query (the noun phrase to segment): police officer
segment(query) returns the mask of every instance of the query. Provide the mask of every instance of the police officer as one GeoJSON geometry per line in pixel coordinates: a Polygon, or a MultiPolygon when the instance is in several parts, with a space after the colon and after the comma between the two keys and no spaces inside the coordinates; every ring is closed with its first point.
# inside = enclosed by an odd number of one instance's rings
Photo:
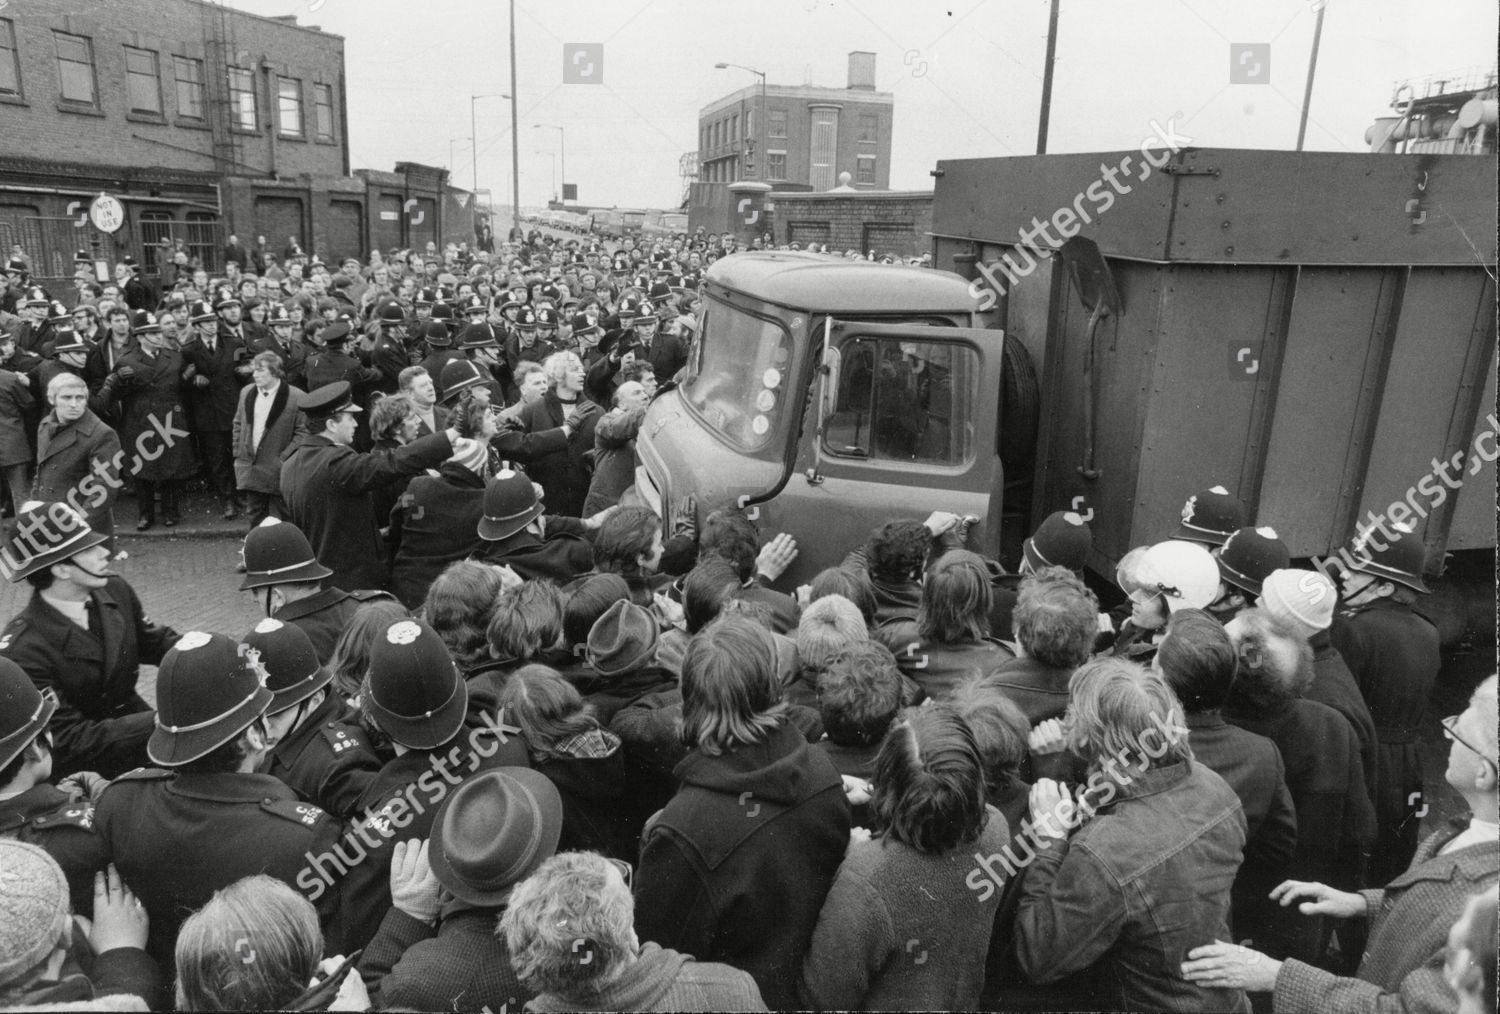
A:
{"type": "Polygon", "coordinates": [[[278,304],[271,307],[267,315],[266,324],[270,332],[269,336],[257,340],[252,347],[254,353],[265,351],[275,352],[282,359],[285,381],[292,386],[307,389],[307,366],[308,350],[302,342],[293,339],[293,324],[286,308],[278,304]]]}
{"type": "Polygon", "coordinates": [[[458,348],[480,372],[491,395],[489,403],[498,407],[504,405],[511,394],[514,382],[512,369],[508,360],[502,353],[502,346],[509,340],[504,330],[488,320],[468,324],[458,335],[458,348]]]}
{"type": "Polygon", "coordinates": [[[318,909],[326,933],[339,895],[309,869],[307,857],[332,846],[340,824],[314,805],[301,803],[291,789],[270,774],[256,773],[270,744],[264,714],[274,698],[255,652],[225,635],[190,630],[164,657],[157,678],[158,712],[147,750],[154,767],[125,773],[102,792],[96,806],[96,827],[110,858],[145,906],[151,923],[146,949],[162,968],[172,967],[174,944],[183,919],[206,903],[215,891],[251,874],[267,874],[305,892],[318,909]]]}
{"type": "Polygon", "coordinates": [[[387,578],[384,546],[370,493],[375,489],[437,466],[451,456],[456,435],[452,429],[417,439],[385,455],[361,454],[352,447],[359,408],[347,383],[341,382],[317,389],[304,403],[310,437],[290,451],[283,461],[281,485],[289,519],[305,533],[319,561],[333,570],[329,584],[345,590],[384,587],[387,578]]]}
{"type": "MultiPolygon", "coordinates": [[[[423,339],[430,352],[419,364],[433,380],[437,399],[440,403],[445,399],[441,381],[443,367],[450,361],[465,358],[464,353],[454,348],[450,329],[453,324],[445,321],[432,321],[424,328],[423,339]]],[[[479,303],[479,313],[484,313],[483,302],[474,297],[479,303]]]]}
{"type": "Polygon", "coordinates": [[[153,310],[157,301],[150,287],[142,277],[139,265],[133,255],[126,255],[116,270],[116,280],[121,284],[122,294],[129,308],[134,311],[153,310]]]}
{"type": "MultiPolygon", "coordinates": [[[[408,321],[399,304],[388,302],[378,308],[377,315],[380,332],[370,356],[371,364],[379,373],[377,388],[385,394],[395,394],[399,389],[399,376],[401,371],[414,363],[411,358],[408,337],[408,321]]],[[[422,326],[426,323],[425,319],[413,326],[422,326]]],[[[424,308],[430,312],[430,303],[424,308]]]]}
{"type": "Polygon", "coordinates": [[[359,727],[342,721],[344,702],[328,690],[333,675],[319,660],[308,637],[298,626],[266,617],[241,640],[247,647],[258,651],[273,698],[265,713],[272,746],[259,770],[281,779],[302,799],[343,820],[355,813],[354,804],[382,765],[359,727]]]}
{"type": "Polygon", "coordinates": [[[350,353],[347,347],[353,333],[347,323],[337,322],[322,329],[319,333],[325,349],[310,354],[305,362],[307,389],[310,393],[323,387],[340,382],[348,383],[355,392],[357,402],[363,403],[365,394],[382,380],[382,374],[350,353]]]}
{"type": "Polygon", "coordinates": [[[1216,555],[1232,533],[1248,524],[1248,512],[1243,502],[1229,493],[1223,485],[1217,485],[1192,495],[1185,502],[1181,512],[1179,527],[1170,538],[1204,544],[1216,555]]]}
{"type": "Polygon", "coordinates": [[[343,591],[337,588],[324,588],[323,581],[333,573],[318,562],[304,534],[293,524],[269,517],[247,535],[244,544],[245,577],[240,590],[253,592],[268,617],[296,626],[306,634],[320,664],[326,665],[332,656],[336,643],[361,605],[369,601],[396,600],[388,593],[376,590],[343,591]]]}
{"type": "Polygon", "coordinates": [[[1216,558],[1221,578],[1217,596],[1205,609],[1223,624],[1227,624],[1238,613],[1257,604],[1265,578],[1276,570],[1290,568],[1290,551],[1272,527],[1242,527],[1229,536],[1216,558]]]}
{"type": "Polygon", "coordinates": [[[59,778],[80,771],[96,771],[109,778],[144,763],[146,741],[152,726],[152,712],[136,692],[140,663],[158,664],[177,635],[171,628],[150,623],[129,583],[107,570],[109,555],[104,534],[93,531],[73,508],[61,502],[31,502],[19,510],[15,532],[0,559],[0,570],[13,582],[28,581],[33,589],[29,604],[0,632],[0,654],[18,664],[38,688],[55,693],[59,704],[50,726],[55,740],[53,774],[59,778]]]}
{"type": "Polygon", "coordinates": [[[486,485],[481,519],[478,525],[479,544],[471,558],[487,563],[509,567],[524,579],[547,579],[563,585],[593,568],[592,545],[581,535],[588,522],[574,518],[542,517],[544,507],[537,493],[537,488],[526,474],[506,468],[496,474],[486,485]]]}
{"type": "Polygon", "coordinates": [[[67,876],[74,913],[88,916],[92,910],[94,874],[105,867],[104,847],[94,832],[94,807],[87,790],[101,791],[105,781],[94,773],[76,777],[77,784],[51,785],[54,746],[47,727],[57,707],[57,699],[38,690],[16,663],[0,657],[0,837],[9,837],[42,847],[59,865],[67,876]]]}
{"type": "Polygon", "coordinates": [[[397,756],[383,766],[356,804],[365,818],[363,839],[376,844],[350,872],[344,886],[346,949],[365,946],[391,905],[389,884],[391,856],[396,842],[429,838],[438,806],[450,791],[478,772],[506,766],[531,767],[519,730],[507,726],[488,695],[471,695],[447,649],[435,631],[423,621],[402,618],[376,634],[370,649],[368,691],[361,704],[366,720],[399,747],[397,756]],[[478,720],[471,723],[471,701],[484,705],[478,720]]]}
{"type": "Polygon", "coordinates": [[[1367,703],[1377,732],[1377,782],[1373,789],[1378,832],[1371,854],[1368,883],[1383,884],[1404,872],[1416,850],[1421,813],[1425,812],[1420,728],[1440,665],[1438,633],[1433,623],[1413,608],[1418,595],[1429,593],[1421,577],[1425,568],[1425,546],[1408,525],[1393,523],[1363,533],[1355,540],[1352,553],[1341,556],[1345,568],[1340,575],[1342,608],[1336,613],[1330,632],[1333,645],[1343,657],[1367,703]]]}

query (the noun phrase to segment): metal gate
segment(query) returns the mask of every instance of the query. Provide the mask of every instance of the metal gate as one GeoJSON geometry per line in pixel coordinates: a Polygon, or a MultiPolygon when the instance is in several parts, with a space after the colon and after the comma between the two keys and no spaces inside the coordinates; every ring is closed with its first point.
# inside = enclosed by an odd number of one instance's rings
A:
{"type": "Polygon", "coordinates": [[[213,213],[188,213],[185,219],[173,219],[164,211],[142,210],[139,221],[142,249],[139,257],[143,272],[154,277],[160,277],[162,266],[171,262],[178,248],[186,252],[190,262],[196,262],[211,274],[221,271],[224,240],[223,225],[213,213]]]}
{"type": "Polygon", "coordinates": [[[87,221],[87,212],[71,217],[30,216],[19,220],[19,236],[6,243],[19,243],[32,262],[32,276],[37,282],[55,293],[68,289],[75,274],[75,257],[78,251],[85,251],[93,258],[102,258],[112,263],[116,260],[117,245],[114,237],[92,227],[87,221]]]}

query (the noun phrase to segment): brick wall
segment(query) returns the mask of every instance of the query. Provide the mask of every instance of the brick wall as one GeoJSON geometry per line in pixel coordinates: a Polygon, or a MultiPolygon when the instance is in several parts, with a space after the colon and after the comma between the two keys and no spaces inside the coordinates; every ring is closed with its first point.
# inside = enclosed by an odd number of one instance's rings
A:
{"type": "Polygon", "coordinates": [[[828,242],[831,251],[841,252],[850,249],[864,253],[872,249],[878,254],[889,252],[898,256],[918,255],[931,251],[932,194],[928,192],[797,193],[776,191],[769,196],[774,207],[771,214],[772,230],[777,244],[817,242],[828,242]]]}
{"type": "Polygon", "coordinates": [[[79,3],[74,0],[27,0],[0,8],[0,21],[7,21],[15,39],[21,94],[0,94],[0,118],[4,124],[4,155],[53,163],[120,166],[168,166],[179,170],[283,177],[303,174],[348,175],[343,89],[344,41],[338,36],[193,0],[132,0],[128,3],[79,3]],[[62,101],[56,32],[89,39],[97,101],[92,108],[62,101]],[[126,74],[126,46],[155,53],[161,114],[132,112],[126,74]],[[252,133],[228,127],[227,63],[254,69],[258,128],[252,133]],[[174,56],[203,61],[204,108],[202,119],[187,118],[178,103],[174,56]],[[299,80],[303,127],[300,137],[282,137],[278,130],[277,76],[299,80]],[[316,141],[314,84],[332,88],[334,140],[316,141]],[[222,117],[220,160],[216,163],[214,117],[222,117]]]}

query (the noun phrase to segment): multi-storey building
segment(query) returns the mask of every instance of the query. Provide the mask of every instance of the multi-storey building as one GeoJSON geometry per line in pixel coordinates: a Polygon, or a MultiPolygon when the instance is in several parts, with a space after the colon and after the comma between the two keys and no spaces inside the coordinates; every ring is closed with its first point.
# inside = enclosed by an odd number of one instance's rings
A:
{"type": "Polygon", "coordinates": [[[79,4],[74,0],[29,0],[0,7],[0,253],[21,244],[40,279],[71,277],[76,250],[109,261],[131,252],[152,273],[168,242],[180,240],[210,269],[218,268],[230,233],[248,249],[260,234],[278,256],[292,243],[328,258],[367,254],[369,246],[416,245],[440,237],[443,171],[401,163],[395,173],[350,173],[343,38],[296,22],[293,16],[266,19],[202,0],[134,0],[130,3],[79,4]],[[101,192],[118,200],[125,213],[119,231],[103,232],[89,220],[88,207],[101,192]]]}
{"type": "Polygon", "coordinates": [[[763,79],[711,102],[700,110],[698,138],[699,183],[724,183],[746,180],[762,181],[778,189],[832,190],[841,172],[848,171],[855,189],[889,189],[893,94],[875,90],[875,53],[851,52],[848,59],[848,82],[846,88],[766,84],[763,79]]]}

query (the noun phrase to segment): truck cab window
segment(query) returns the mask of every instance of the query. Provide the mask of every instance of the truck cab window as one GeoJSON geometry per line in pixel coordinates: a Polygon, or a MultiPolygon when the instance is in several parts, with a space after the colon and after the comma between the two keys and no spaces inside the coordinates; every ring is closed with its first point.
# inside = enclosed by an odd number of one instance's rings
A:
{"type": "Polygon", "coordinates": [[[718,305],[709,314],[698,346],[696,366],[681,387],[686,400],[711,428],[736,447],[748,451],[760,451],[769,447],[782,420],[789,387],[794,382],[791,338],[778,323],[718,305]]]}
{"type": "Polygon", "coordinates": [[[976,353],[965,345],[884,339],[878,340],[860,339],[843,345],[834,410],[824,425],[825,450],[834,455],[892,461],[910,461],[938,465],[962,465],[972,455],[973,415],[978,367],[976,353]]]}

